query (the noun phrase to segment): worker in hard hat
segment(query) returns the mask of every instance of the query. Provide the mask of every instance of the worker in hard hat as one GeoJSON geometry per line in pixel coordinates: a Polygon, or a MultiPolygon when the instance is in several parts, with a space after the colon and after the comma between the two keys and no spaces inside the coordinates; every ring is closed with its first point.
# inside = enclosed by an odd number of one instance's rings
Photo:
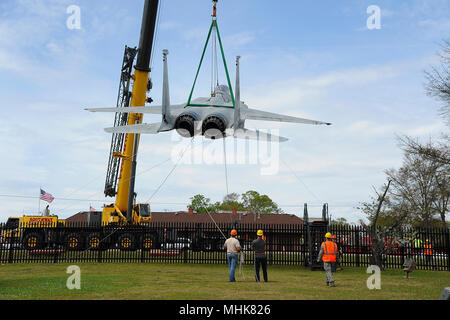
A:
{"type": "Polygon", "coordinates": [[[318,255],[317,262],[323,261],[324,269],[326,273],[326,285],[331,287],[335,287],[334,280],[332,273],[332,263],[335,263],[338,255],[338,249],[336,244],[332,240],[332,235],[329,231],[325,235],[325,241],[321,243],[321,248],[318,255]]]}
{"type": "Polygon", "coordinates": [[[224,247],[227,251],[227,260],[229,267],[229,282],[235,282],[235,270],[237,265],[238,259],[238,254],[241,249],[241,247],[238,239],[236,239],[237,233],[237,232],[234,228],[230,233],[230,238],[228,238],[225,242],[224,247]]]}
{"type": "Polygon", "coordinates": [[[416,255],[420,256],[422,253],[422,245],[423,243],[421,239],[417,237],[416,237],[414,241],[414,250],[416,255]]]}
{"type": "Polygon", "coordinates": [[[257,239],[252,242],[251,247],[254,250],[255,254],[254,262],[255,270],[255,278],[256,282],[260,282],[260,267],[262,267],[262,271],[264,280],[266,282],[268,282],[267,270],[267,257],[265,252],[265,248],[266,242],[263,238],[264,236],[263,230],[258,230],[257,233],[257,239]]]}
{"type": "Polygon", "coordinates": [[[337,239],[337,237],[336,235],[332,235],[332,240],[337,246],[337,248],[338,254],[336,258],[336,262],[332,263],[332,272],[336,272],[338,267],[342,270],[343,270],[342,266],[340,264],[340,258],[342,255],[342,249],[341,245],[337,239]]]}
{"type": "Polygon", "coordinates": [[[430,267],[432,262],[432,250],[431,243],[429,239],[426,239],[425,242],[424,247],[424,254],[425,260],[427,267],[430,267]]]}

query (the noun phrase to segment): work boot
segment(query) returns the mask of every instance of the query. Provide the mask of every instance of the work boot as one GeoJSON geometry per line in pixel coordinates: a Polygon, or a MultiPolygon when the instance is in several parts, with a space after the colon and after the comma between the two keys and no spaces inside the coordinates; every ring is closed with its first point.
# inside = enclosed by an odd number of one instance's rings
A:
{"type": "Polygon", "coordinates": [[[335,282],[330,282],[329,286],[332,287],[336,287],[334,283],[335,282]]]}
{"type": "Polygon", "coordinates": [[[327,280],[326,285],[327,286],[329,286],[329,282],[327,280]]]}

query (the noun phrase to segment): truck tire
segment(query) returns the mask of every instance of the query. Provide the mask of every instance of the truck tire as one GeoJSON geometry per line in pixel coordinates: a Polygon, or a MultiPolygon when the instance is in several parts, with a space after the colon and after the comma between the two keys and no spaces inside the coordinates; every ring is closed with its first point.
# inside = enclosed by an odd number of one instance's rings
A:
{"type": "Polygon", "coordinates": [[[136,249],[136,241],[134,236],[130,233],[125,233],[121,235],[120,235],[117,241],[118,248],[121,250],[126,251],[131,251],[136,249]]]}
{"type": "Polygon", "coordinates": [[[81,235],[77,233],[71,233],[67,235],[64,240],[64,245],[67,250],[74,251],[82,250],[83,248],[83,239],[81,235]]]}
{"type": "Polygon", "coordinates": [[[149,250],[153,248],[156,248],[156,242],[152,236],[150,235],[144,235],[141,240],[141,246],[142,250],[149,250]]]}
{"type": "Polygon", "coordinates": [[[98,233],[92,233],[90,234],[89,234],[86,240],[86,244],[88,249],[91,250],[100,250],[104,247],[104,243],[100,242],[102,241],[101,235],[98,233]]]}
{"type": "Polygon", "coordinates": [[[37,232],[30,232],[23,237],[23,241],[22,241],[24,249],[29,250],[34,250],[42,248],[44,243],[43,236],[41,233],[37,232]]]}

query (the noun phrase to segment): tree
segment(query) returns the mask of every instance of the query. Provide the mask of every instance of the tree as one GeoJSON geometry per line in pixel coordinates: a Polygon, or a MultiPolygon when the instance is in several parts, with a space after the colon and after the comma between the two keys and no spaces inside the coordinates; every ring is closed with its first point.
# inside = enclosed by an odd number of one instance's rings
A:
{"type": "Polygon", "coordinates": [[[191,208],[196,212],[201,213],[208,213],[217,212],[220,206],[219,202],[212,204],[210,199],[205,197],[204,195],[199,194],[190,198],[192,204],[188,205],[188,209],[191,208]]]}
{"type": "Polygon", "coordinates": [[[442,143],[434,143],[430,142],[423,144],[416,139],[405,136],[400,139],[400,147],[404,150],[406,157],[416,159],[412,168],[415,173],[414,180],[417,182],[410,185],[409,189],[419,188],[415,194],[422,194],[421,198],[415,200],[422,205],[422,211],[426,212],[427,216],[423,217],[428,224],[431,224],[437,214],[444,227],[446,226],[446,216],[449,211],[450,193],[450,149],[448,144],[442,143]]]}
{"type": "Polygon", "coordinates": [[[220,210],[228,211],[237,210],[246,210],[255,213],[267,214],[268,213],[282,213],[282,211],[275,202],[274,202],[266,195],[261,195],[255,191],[251,190],[244,193],[240,196],[236,193],[231,193],[225,196],[222,203],[218,202],[212,203],[210,199],[200,194],[194,196],[190,198],[191,202],[188,206],[188,209],[192,208],[195,212],[202,213],[210,212],[208,213],[216,212],[220,210]]]}
{"type": "Polygon", "coordinates": [[[443,104],[440,109],[440,113],[446,122],[450,125],[450,39],[444,40],[441,46],[441,50],[438,54],[440,58],[441,62],[439,66],[432,66],[430,71],[425,72],[427,80],[426,89],[427,94],[432,97],[443,102],[443,104]]]}
{"type": "Polygon", "coordinates": [[[435,210],[439,215],[443,226],[445,228],[447,227],[446,216],[449,211],[450,205],[450,165],[444,165],[437,168],[436,172],[435,181],[435,196],[433,200],[433,206],[435,210]]]}
{"type": "Polygon", "coordinates": [[[250,190],[242,194],[242,204],[245,210],[255,213],[267,214],[272,213],[282,213],[282,211],[275,202],[274,202],[266,195],[261,195],[256,191],[250,190]]]}
{"type": "Polygon", "coordinates": [[[405,153],[414,154],[420,155],[428,160],[439,162],[443,165],[450,165],[450,136],[446,135],[442,135],[442,139],[434,143],[430,141],[426,143],[421,143],[417,138],[413,138],[408,136],[401,136],[397,137],[400,147],[405,153]]]}
{"type": "Polygon", "coordinates": [[[223,200],[220,206],[220,209],[225,211],[242,210],[245,208],[240,200],[240,195],[236,193],[231,193],[227,195],[226,195],[223,200]]]}
{"type": "Polygon", "coordinates": [[[377,195],[377,199],[372,201],[373,202],[363,204],[363,210],[367,215],[369,219],[369,223],[368,225],[363,221],[361,219],[360,223],[365,229],[369,235],[372,244],[371,248],[372,252],[372,256],[376,265],[383,269],[383,255],[385,254],[389,247],[385,245],[387,237],[393,238],[397,235],[401,225],[407,215],[405,211],[403,211],[403,215],[396,215],[393,221],[387,225],[385,224],[380,224],[380,219],[385,209],[383,209],[386,205],[387,195],[392,182],[390,179],[386,186],[385,184],[383,194],[378,193],[375,189],[377,195]]]}
{"type": "Polygon", "coordinates": [[[394,203],[391,206],[391,210],[398,211],[400,207],[407,209],[412,220],[417,221],[424,227],[430,227],[435,213],[433,206],[433,201],[435,198],[435,179],[437,167],[434,163],[416,155],[405,154],[403,166],[397,170],[391,169],[386,171],[387,178],[392,180],[393,184],[389,194],[394,203]]]}
{"type": "MultiPolygon", "coordinates": [[[[391,200],[389,196],[389,191],[384,197],[382,206],[379,210],[380,193],[374,187],[375,196],[370,196],[371,200],[368,202],[363,202],[360,207],[357,207],[367,218],[369,225],[375,224],[381,228],[391,228],[399,231],[405,227],[412,226],[409,219],[409,213],[405,206],[400,203],[396,203],[391,200]]],[[[365,223],[360,220],[360,224],[364,227],[365,223]]],[[[381,189],[386,188],[384,187],[380,188],[381,189]]]]}
{"type": "Polygon", "coordinates": [[[331,224],[341,226],[345,226],[349,225],[349,224],[346,218],[340,217],[341,218],[333,219],[331,222],[331,224]]]}

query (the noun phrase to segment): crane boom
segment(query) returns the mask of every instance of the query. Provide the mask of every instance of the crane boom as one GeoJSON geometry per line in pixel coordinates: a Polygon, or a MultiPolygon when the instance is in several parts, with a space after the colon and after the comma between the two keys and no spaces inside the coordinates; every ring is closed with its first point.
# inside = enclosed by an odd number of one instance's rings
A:
{"type": "MultiPolygon", "coordinates": [[[[135,69],[132,97],[130,107],[141,106],[145,105],[147,88],[149,77],[150,67],[149,67],[153,43],[154,34],[156,23],[158,7],[158,0],[146,0],[145,3],[141,29],[140,40],[135,69]]],[[[134,196],[134,179],[135,174],[131,174],[135,169],[136,158],[139,141],[139,134],[126,134],[124,143],[123,158],[118,186],[118,190],[116,198],[116,207],[123,213],[127,212],[133,208],[129,208],[134,196]]],[[[142,122],[142,114],[131,113],[128,119],[128,125],[138,124],[142,122]]],[[[128,219],[131,218],[129,213],[128,219]]]]}
{"type": "MultiPolygon", "coordinates": [[[[114,152],[113,156],[121,159],[120,169],[118,178],[115,204],[104,208],[102,221],[108,223],[119,220],[122,221],[126,219],[129,223],[149,222],[149,217],[145,218],[138,213],[134,214],[133,202],[134,198],[134,186],[136,167],[136,159],[139,142],[139,134],[127,133],[123,139],[123,147],[121,152],[114,152]]],[[[149,86],[150,63],[158,11],[159,0],[145,0],[144,10],[142,20],[140,38],[134,74],[132,75],[133,83],[131,98],[130,107],[143,106],[147,99],[147,93],[149,86]]],[[[142,123],[143,114],[135,113],[128,113],[127,125],[132,125],[142,123]]],[[[149,209],[145,209],[145,214],[149,213],[149,209]]],[[[109,194],[114,193],[110,190],[109,194]]]]}
{"type": "MultiPolygon", "coordinates": [[[[110,152],[108,160],[108,165],[105,183],[104,193],[106,197],[116,197],[117,186],[121,165],[121,158],[114,155],[122,153],[125,135],[124,133],[112,133],[110,152]]],[[[134,62],[137,54],[138,49],[125,46],[124,56],[122,64],[120,79],[117,102],[117,108],[121,109],[130,106],[131,98],[131,89],[132,75],[134,62]]],[[[116,112],[114,123],[114,127],[126,125],[128,121],[128,113],[116,112]]]]}

